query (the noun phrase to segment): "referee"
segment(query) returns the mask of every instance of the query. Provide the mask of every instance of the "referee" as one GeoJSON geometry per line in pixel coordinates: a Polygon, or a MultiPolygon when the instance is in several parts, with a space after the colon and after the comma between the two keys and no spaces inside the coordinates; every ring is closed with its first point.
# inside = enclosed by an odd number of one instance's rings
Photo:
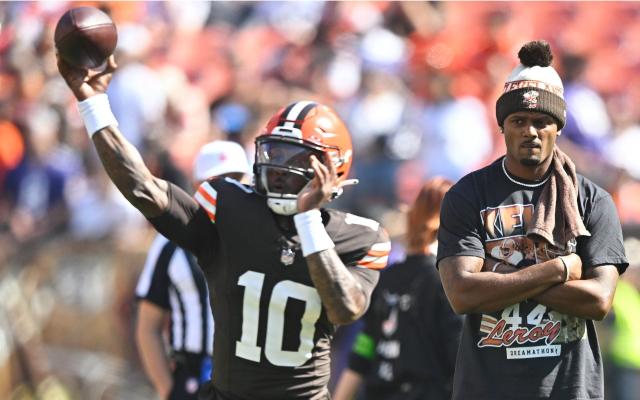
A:
{"type": "MultiPolygon", "coordinates": [[[[195,400],[201,383],[210,380],[213,365],[212,358],[214,324],[206,280],[194,257],[161,235],[157,235],[151,246],[136,288],[136,294],[139,300],[138,315],[136,326],[136,341],[145,371],[152,382],[161,399],[195,400]],[[168,335],[170,351],[167,352],[166,339],[168,335]]],[[[214,177],[225,177],[240,180],[250,171],[244,149],[238,143],[226,141],[216,141],[207,144],[201,149],[194,163],[194,181],[196,189],[202,181],[214,177]]]]}

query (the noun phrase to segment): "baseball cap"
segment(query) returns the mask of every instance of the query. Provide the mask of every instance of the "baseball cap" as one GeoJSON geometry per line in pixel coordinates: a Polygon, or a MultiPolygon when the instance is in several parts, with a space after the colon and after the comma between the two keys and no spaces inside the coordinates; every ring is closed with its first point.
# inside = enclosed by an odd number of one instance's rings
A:
{"type": "Polygon", "coordinates": [[[205,180],[212,177],[230,173],[249,173],[250,170],[245,151],[242,146],[235,142],[227,141],[215,141],[206,144],[202,147],[195,159],[193,170],[193,179],[197,181],[205,180]]]}

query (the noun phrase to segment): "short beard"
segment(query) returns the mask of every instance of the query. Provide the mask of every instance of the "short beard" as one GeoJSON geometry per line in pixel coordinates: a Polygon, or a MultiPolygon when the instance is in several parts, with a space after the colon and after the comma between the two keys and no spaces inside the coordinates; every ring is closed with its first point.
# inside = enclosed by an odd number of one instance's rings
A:
{"type": "Polygon", "coordinates": [[[537,159],[526,158],[520,160],[520,164],[524,165],[525,166],[537,166],[541,164],[543,160],[537,159]]]}

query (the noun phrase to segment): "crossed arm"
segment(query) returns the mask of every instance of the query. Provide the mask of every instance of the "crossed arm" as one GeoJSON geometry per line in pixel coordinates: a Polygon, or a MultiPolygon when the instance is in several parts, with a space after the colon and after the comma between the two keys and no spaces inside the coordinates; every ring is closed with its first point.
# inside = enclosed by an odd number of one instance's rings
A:
{"type": "MultiPolygon", "coordinates": [[[[595,320],[602,320],[606,315],[611,307],[619,274],[617,268],[612,265],[601,265],[587,269],[581,279],[571,280],[562,284],[550,287],[535,297],[534,300],[564,314],[595,320]]],[[[507,265],[501,264],[496,272],[506,274],[516,272],[517,268],[507,265]]],[[[485,269],[494,262],[494,260],[488,260],[485,264],[485,269]]],[[[573,268],[579,267],[574,265],[573,268]]]]}
{"type": "Polygon", "coordinates": [[[584,277],[580,276],[581,262],[579,257],[574,254],[563,258],[570,264],[571,274],[568,281],[564,283],[564,268],[562,262],[557,258],[521,269],[502,265],[494,272],[490,272],[497,260],[484,260],[478,257],[460,256],[447,257],[440,261],[439,270],[445,291],[454,310],[459,314],[468,313],[493,312],[527,299],[533,299],[558,311],[570,315],[596,320],[602,320],[611,307],[618,273],[614,265],[603,265],[587,269],[584,277]]]}

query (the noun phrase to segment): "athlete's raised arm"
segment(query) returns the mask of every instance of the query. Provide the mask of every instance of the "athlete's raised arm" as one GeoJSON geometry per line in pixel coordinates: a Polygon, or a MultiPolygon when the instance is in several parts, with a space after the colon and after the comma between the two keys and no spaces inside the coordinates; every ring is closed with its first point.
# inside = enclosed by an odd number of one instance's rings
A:
{"type": "Polygon", "coordinates": [[[117,68],[114,56],[108,58],[106,69],[99,72],[73,67],[58,57],[58,68],[60,73],[78,101],[78,105],[87,130],[91,137],[106,171],[114,183],[127,200],[148,218],[160,215],[168,207],[168,182],[153,176],[144,163],[140,154],[136,148],[128,142],[119,130],[117,122],[110,109],[106,91],[113,74],[117,68]]]}

